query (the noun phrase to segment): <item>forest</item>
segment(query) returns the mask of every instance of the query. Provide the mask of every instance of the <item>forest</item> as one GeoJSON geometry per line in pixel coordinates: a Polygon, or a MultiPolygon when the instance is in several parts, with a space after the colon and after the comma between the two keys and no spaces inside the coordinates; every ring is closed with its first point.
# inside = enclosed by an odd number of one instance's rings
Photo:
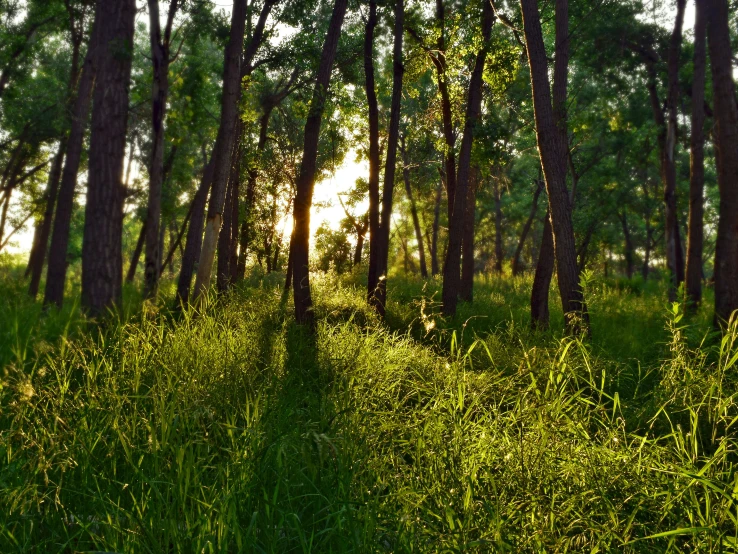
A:
{"type": "Polygon", "coordinates": [[[738,0],[0,0],[0,552],[173,553],[738,552],[738,0]]]}

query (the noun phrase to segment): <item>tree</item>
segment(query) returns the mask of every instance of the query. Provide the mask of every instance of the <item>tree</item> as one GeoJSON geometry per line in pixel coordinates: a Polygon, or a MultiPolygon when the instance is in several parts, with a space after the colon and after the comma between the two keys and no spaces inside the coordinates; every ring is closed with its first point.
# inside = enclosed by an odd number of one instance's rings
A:
{"type": "Polygon", "coordinates": [[[128,92],[132,59],[132,51],[136,6],[134,0],[122,0],[116,3],[99,3],[96,12],[96,23],[100,38],[97,55],[97,77],[94,91],[88,187],[83,244],[82,287],[82,304],[93,314],[98,315],[120,301],[122,281],[122,262],[121,239],[123,212],[123,162],[125,153],[128,112],[128,92]]]}
{"type": "Polygon", "coordinates": [[[686,283],[685,284],[687,299],[693,309],[700,304],[702,297],[703,256],[704,182],[704,110],[706,47],[704,0],[695,0],[694,54],[693,61],[691,132],[690,140],[691,152],[690,175],[689,214],[687,251],[686,283]]]}
{"type": "Polygon", "coordinates": [[[706,0],[707,22],[707,33],[712,71],[717,177],[720,194],[719,217],[715,255],[715,324],[723,325],[738,307],[738,224],[738,140],[738,109],[735,98],[735,87],[732,75],[732,60],[728,22],[728,0],[706,0]]]}
{"type": "Polygon", "coordinates": [[[314,188],[320,127],[333,65],[343,22],[347,7],[347,0],[336,0],[322,49],[321,57],[304,132],[304,141],[302,159],[296,185],[296,194],[293,212],[294,227],[290,245],[289,257],[292,267],[292,281],[295,309],[295,319],[300,324],[314,325],[314,317],[309,279],[309,267],[308,262],[310,218],[310,210],[314,188]]]}
{"type": "Polygon", "coordinates": [[[568,59],[568,31],[564,32],[568,25],[568,0],[557,0],[556,13],[557,36],[567,38],[557,41],[556,56],[560,63],[554,69],[554,102],[551,101],[545,48],[536,0],[521,0],[527,51],[530,70],[538,147],[549,200],[550,219],[554,238],[554,249],[558,272],[558,282],[567,329],[575,333],[588,330],[588,315],[579,281],[569,195],[566,184],[567,160],[567,145],[565,137],[565,127],[559,124],[565,105],[567,65],[564,61],[568,59]]]}

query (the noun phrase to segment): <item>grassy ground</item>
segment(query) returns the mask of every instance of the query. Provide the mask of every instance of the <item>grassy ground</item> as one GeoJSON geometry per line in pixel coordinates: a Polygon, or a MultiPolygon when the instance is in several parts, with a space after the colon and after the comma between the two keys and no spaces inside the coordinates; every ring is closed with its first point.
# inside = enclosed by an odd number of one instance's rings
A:
{"type": "MultiPolygon", "coordinates": [[[[317,335],[312,338],[291,322],[291,307],[282,298],[279,278],[253,276],[244,286],[195,313],[174,314],[150,307],[140,312],[135,290],[127,290],[124,314],[102,329],[84,321],[75,305],[46,315],[26,298],[16,273],[0,277],[0,349],[0,552],[545,552],[724,552],[738,549],[736,450],[736,327],[722,339],[709,333],[707,308],[688,318],[666,304],[660,285],[589,280],[586,287],[593,320],[593,339],[586,344],[551,333],[530,333],[526,319],[529,279],[482,278],[476,283],[474,304],[461,306],[458,318],[446,322],[438,316],[439,283],[391,279],[387,326],[379,323],[365,305],[360,279],[316,278],[317,335]]],[[[556,295],[551,294],[552,326],[562,326],[556,295]]]]}

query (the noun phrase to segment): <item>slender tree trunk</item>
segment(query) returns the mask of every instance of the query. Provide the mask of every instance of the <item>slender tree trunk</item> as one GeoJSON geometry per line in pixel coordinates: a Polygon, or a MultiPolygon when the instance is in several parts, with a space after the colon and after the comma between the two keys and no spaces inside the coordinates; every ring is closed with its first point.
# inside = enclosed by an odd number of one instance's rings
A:
{"type": "Polygon", "coordinates": [[[418,246],[421,277],[427,278],[428,274],[425,256],[425,251],[421,229],[416,205],[411,186],[410,179],[409,163],[407,151],[405,145],[405,138],[403,134],[401,137],[400,147],[403,160],[403,177],[406,194],[410,203],[411,215],[412,216],[416,239],[418,246]]]}
{"type": "Polygon", "coordinates": [[[533,202],[531,206],[531,210],[522,231],[516,248],[512,263],[512,271],[514,277],[520,274],[522,270],[520,260],[525,242],[533,223],[537,210],[539,197],[544,187],[543,180],[539,178],[537,181],[537,187],[533,198],[533,202]]]}
{"type": "Polygon", "coordinates": [[[479,171],[476,167],[472,169],[472,174],[467,190],[467,198],[465,207],[466,213],[464,217],[462,244],[461,275],[459,291],[459,297],[462,301],[469,302],[473,302],[473,284],[475,268],[474,246],[476,215],[476,192],[479,185],[479,171]]]}
{"type": "Polygon", "coordinates": [[[52,162],[45,199],[45,209],[41,223],[37,227],[37,234],[34,241],[29,262],[31,280],[29,286],[29,295],[35,299],[38,293],[42,273],[47,251],[53,218],[63,165],[64,155],[66,148],[66,137],[60,141],[59,148],[52,162]]]}
{"type": "Polygon", "coordinates": [[[205,208],[213,177],[213,160],[211,156],[204,169],[200,185],[192,201],[192,214],[189,223],[177,288],[177,307],[188,305],[192,278],[201,250],[203,234],[203,227],[205,215],[205,208]]]}
{"type": "Polygon", "coordinates": [[[129,84],[131,71],[134,27],[136,8],[135,0],[121,0],[115,3],[98,3],[96,18],[101,39],[98,54],[98,69],[94,96],[89,161],[89,175],[83,241],[82,280],[82,304],[91,314],[100,315],[120,301],[122,282],[122,229],[124,193],[122,180],[123,175],[129,102],[129,84]]]}
{"type": "Polygon", "coordinates": [[[210,288],[211,274],[220,230],[222,222],[226,191],[231,167],[231,157],[238,116],[238,106],[241,90],[241,57],[243,49],[247,4],[246,0],[234,0],[231,24],[230,39],[225,51],[225,64],[220,125],[213,152],[213,178],[204,236],[197,272],[195,287],[195,297],[198,298],[210,288]]]}
{"type": "Polygon", "coordinates": [[[125,280],[126,283],[133,283],[137,269],[146,238],[146,232],[147,220],[144,218],[141,228],[134,250],[132,254],[125,280]]]}
{"type": "Polygon", "coordinates": [[[694,55],[693,61],[691,135],[690,139],[691,147],[689,213],[686,279],[685,286],[689,309],[694,310],[702,302],[703,247],[703,221],[704,207],[703,203],[704,173],[704,110],[706,47],[706,23],[703,11],[705,0],[695,0],[694,55]]]}
{"type": "Polygon", "coordinates": [[[567,0],[556,0],[556,50],[554,70],[554,96],[552,104],[548,75],[547,61],[538,8],[536,0],[521,0],[527,51],[530,66],[537,139],[549,200],[551,225],[554,233],[554,246],[559,288],[568,331],[574,333],[587,332],[589,325],[587,311],[579,281],[576,260],[576,251],[572,220],[570,199],[566,184],[567,162],[566,119],[566,91],[568,67],[568,9],[567,0]]]}
{"type": "Polygon", "coordinates": [[[296,323],[314,325],[314,317],[309,279],[309,258],[310,211],[314,187],[320,127],[333,65],[337,49],[348,0],[336,0],[322,50],[319,67],[304,132],[304,142],[302,159],[296,185],[296,194],[293,212],[294,229],[292,235],[290,250],[290,256],[292,264],[292,280],[296,323]]]}
{"type": "Polygon", "coordinates": [[[65,161],[58,193],[52,230],[43,305],[54,304],[60,308],[63,302],[67,267],[67,255],[72,214],[74,205],[74,194],[83,148],[84,136],[90,109],[92,90],[95,82],[96,52],[98,43],[97,32],[98,22],[95,21],[79,82],[77,93],[74,103],[71,127],[66,147],[65,161]]]}
{"type": "Polygon", "coordinates": [[[218,292],[225,292],[230,286],[231,266],[230,268],[232,230],[233,226],[238,226],[238,221],[237,212],[238,208],[237,197],[237,187],[240,166],[239,162],[240,154],[239,139],[233,146],[232,160],[227,192],[225,201],[224,210],[223,225],[218,237],[217,283],[218,292]],[[235,202],[236,214],[235,221],[233,217],[234,202],[235,202]]]}
{"type": "Polygon", "coordinates": [[[495,180],[494,191],[495,221],[495,271],[498,275],[502,275],[503,253],[502,228],[501,192],[501,188],[498,180],[495,180]]]}
{"type": "Polygon", "coordinates": [[[229,270],[230,268],[229,282],[231,286],[236,283],[239,275],[238,270],[239,217],[240,211],[239,201],[240,189],[240,179],[241,155],[239,154],[237,161],[236,174],[233,186],[233,196],[231,204],[231,224],[230,228],[231,232],[229,247],[229,270]]]}
{"type": "Polygon", "coordinates": [[[189,210],[178,231],[175,224],[173,221],[170,227],[170,239],[171,243],[167,255],[164,260],[160,269],[161,274],[167,266],[168,266],[173,273],[173,260],[175,252],[179,247],[180,251],[180,255],[183,256],[181,242],[193,212],[194,203],[191,203],[189,210]]]}
{"type": "Polygon", "coordinates": [[[434,215],[432,231],[432,236],[430,249],[431,261],[431,271],[433,276],[439,275],[440,269],[438,259],[438,238],[440,223],[440,211],[442,196],[443,180],[439,179],[436,191],[434,206],[434,215]]]}
{"type": "Polygon", "coordinates": [[[152,84],[152,145],[147,214],[145,262],[145,297],[154,299],[157,293],[161,260],[161,253],[158,239],[161,222],[161,210],[162,190],[164,179],[164,122],[166,114],[168,91],[168,78],[170,59],[170,41],[173,21],[178,7],[178,0],[170,0],[166,27],[163,34],[160,24],[159,0],[148,0],[151,55],[153,75],[152,84]]]}
{"type": "Polygon", "coordinates": [[[720,194],[719,217],[715,256],[715,323],[722,326],[738,307],[738,109],[736,105],[735,88],[732,73],[732,59],[729,27],[728,23],[729,13],[727,0],[706,0],[709,49],[712,74],[715,128],[715,139],[718,183],[720,194]]]}
{"type": "Polygon", "coordinates": [[[456,189],[457,177],[455,150],[456,136],[454,132],[452,110],[447,74],[447,65],[445,55],[446,50],[445,35],[445,11],[444,0],[436,0],[436,24],[438,36],[436,46],[437,54],[432,58],[437,74],[439,93],[441,97],[442,127],[445,148],[444,157],[445,172],[446,176],[445,182],[447,194],[447,203],[448,221],[451,221],[454,203],[454,197],[456,189]]]}
{"type": "Polygon", "coordinates": [[[552,228],[549,211],[547,212],[545,218],[538,258],[531,295],[531,327],[536,330],[544,330],[548,329],[550,321],[548,297],[555,264],[555,253],[552,228]]]}
{"type": "MultiPolygon", "coordinates": [[[[389,131],[385,164],[383,193],[382,198],[382,211],[376,247],[377,255],[377,270],[378,280],[374,295],[370,296],[369,300],[382,318],[385,314],[387,295],[387,276],[391,220],[393,205],[393,195],[396,172],[403,76],[404,72],[403,57],[404,9],[404,0],[395,0],[394,11],[393,72],[393,84],[391,100],[389,131]]],[[[370,258],[373,245],[370,243],[370,258]]]]}
{"type": "Polygon", "coordinates": [[[374,298],[379,278],[378,247],[380,219],[380,205],[379,182],[380,163],[378,102],[375,89],[374,62],[374,33],[377,23],[377,6],[375,0],[370,0],[369,7],[369,16],[365,25],[364,52],[365,90],[367,100],[369,131],[369,168],[368,185],[369,207],[369,257],[367,295],[369,302],[374,298]]]}
{"type": "Polygon", "coordinates": [[[365,237],[368,227],[368,220],[365,218],[365,222],[362,226],[357,228],[357,240],[354,252],[353,259],[353,265],[356,266],[360,264],[361,262],[365,237]]]}
{"type": "Polygon", "coordinates": [[[442,294],[443,312],[446,316],[455,316],[460,284],[460,265],[466,204],[470,179],[472,144],[476,125],[481,111],[482,95],[482,79],[488,44],[494,19],[492,8],[489,2],[483,1],[482,26],[483,45],[477,55],[469,86],[465,123],[459,157],[458,172],[453,199],[449,229],[448,249],[444,265],[444,278],[442,294]]]}
{"type": "Polygon", "coordinates": [[[627,220],[627,213],[624,209],[622,213],[618,215],[621,221],[624,239],[624,255],[626,267],[626,275],[628,279],[632,278],[634,273],[635,259],[634,255],[635,251],[627,220]]]}

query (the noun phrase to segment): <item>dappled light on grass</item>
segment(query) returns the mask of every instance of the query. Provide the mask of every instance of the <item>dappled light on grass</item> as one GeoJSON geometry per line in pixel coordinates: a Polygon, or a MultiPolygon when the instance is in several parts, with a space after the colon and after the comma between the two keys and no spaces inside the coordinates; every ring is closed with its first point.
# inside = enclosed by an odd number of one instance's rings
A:
{"type": "Polygon", "coordinates": [[[227,552],[531,552],[548,551],[705,552],[735,549],[737,513],[734,496],[737,327],[719,340],[700,325],[664,308],[647,291],[639,295],[604,282],[592,284],[588,296],[595,317],[592,342],[529,332],[524,313],[525,281],[495,278],[478,282],[474,306],[461,304],[455,320],[442,320],[433,301],[439,283],[392,279],[387,328],[366,305],[363,288],[329,274],[316,283],[317,336],[291,323],[278,278],[253,276],[244,286],[205,305],[201,312],[148,311],[121,319],[101,333],[85,331],[84,322],[73,318],[52,328],[58,314],[41,315],[20,301],[2,314],[16,313],[19,331],[3,329],[3,341],[14,334],[25,337],[21,348],[2,346],[5,366],[0,396],[0,551],[227,552]]]}

